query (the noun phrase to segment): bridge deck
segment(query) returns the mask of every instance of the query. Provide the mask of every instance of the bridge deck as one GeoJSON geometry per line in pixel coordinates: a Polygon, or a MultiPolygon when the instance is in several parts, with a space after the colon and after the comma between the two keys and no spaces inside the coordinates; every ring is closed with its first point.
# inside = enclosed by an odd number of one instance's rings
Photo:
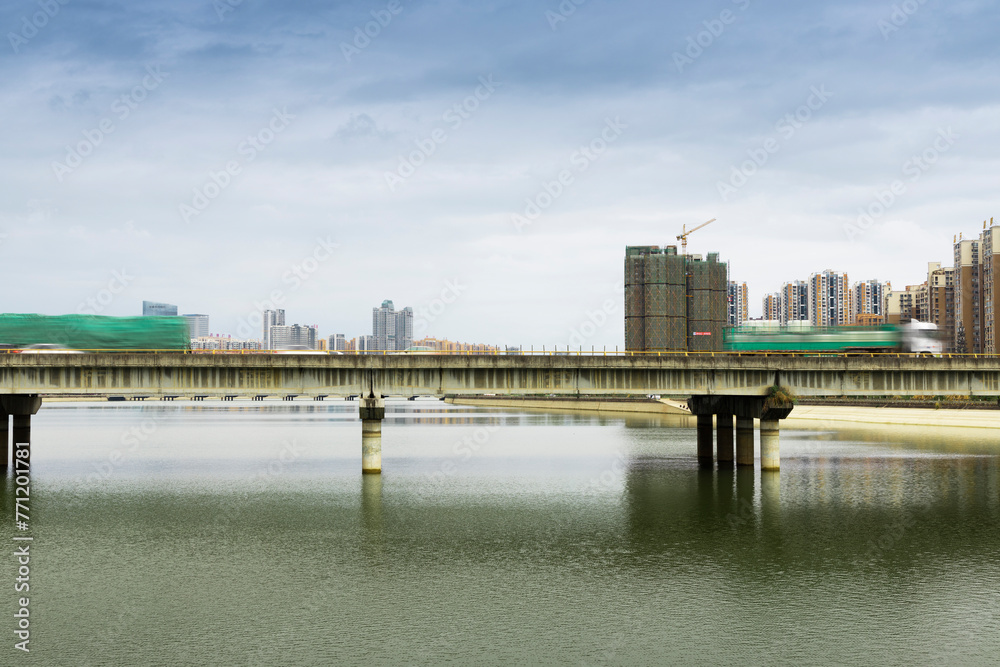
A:
{"type": "Polygon", "coordinates": [[[0,394],[22,394],[116,396],[251,396],[258,395],[343,396],[372,393],[393,396],[474,394],[603,396],[649,394],[684,396],[709,394],[732,395],[762,395],[777,382],[799,396],[1000,396],[1000,359],[964,357],[935,358],[894,355],[824,357],[757,355],[643,355],[629,356],[581,355],[368,355],[200,354],[164,353],[0,354],[0,394]]]}

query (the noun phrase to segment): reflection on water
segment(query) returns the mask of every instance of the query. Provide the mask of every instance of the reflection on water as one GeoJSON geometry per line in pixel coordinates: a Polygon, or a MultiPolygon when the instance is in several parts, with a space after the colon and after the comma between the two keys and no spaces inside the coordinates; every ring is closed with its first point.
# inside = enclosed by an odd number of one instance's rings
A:
{"type": "MultiPolygon", "coordinates": [[[[698,469],[693,430],[661,417],[526,413],[403,401],[390,404],[383,434],[384,475],[361,476],[358,407],[349,403],[234,405],[46,405],[35,421],[32,492],[34,527],[32,661],[68,665],[564,663],[986,663],[1000,653],[1000,458],[989,434],[966,431],[952,439],[914,438],[895,429],[817,432],[784,430],[781,472],[698,469]]],[[[11,482],[3,487],[6,515],[12,515],[11,482]]],[[[13,581],[11,559],[4,559],[4,576],[13,581]]]]}

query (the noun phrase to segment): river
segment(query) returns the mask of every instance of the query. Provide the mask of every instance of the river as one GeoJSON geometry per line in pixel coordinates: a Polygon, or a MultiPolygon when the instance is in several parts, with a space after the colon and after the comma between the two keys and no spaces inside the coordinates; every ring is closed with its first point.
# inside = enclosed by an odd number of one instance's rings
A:
{"type": "MultiPolygon", "coordinates": [[[[31,663],[36,665],[601,664],[996,664],[1000,649],[1000,448],[994,431],[966,429],[920,434],[910,429],[782,430],[780,474],[697,468],[694,430],[666,417],[536,413],[449,405],[436,401],[387,401],[381,476],[361,476],[357,403],[321,402],[50,403],[34,418],[31,469],[31,663]]],[[[2,558],[8,613],[0,664],[14,664],[15,558],[2,558]]],[[[3,494],[9,527],[13,520],[13,479],[8,474],[3,494]]]]}

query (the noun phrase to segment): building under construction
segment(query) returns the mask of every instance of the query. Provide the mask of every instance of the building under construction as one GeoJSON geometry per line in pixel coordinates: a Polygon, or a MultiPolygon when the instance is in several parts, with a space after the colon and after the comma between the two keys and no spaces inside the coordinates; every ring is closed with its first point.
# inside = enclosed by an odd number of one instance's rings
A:
{"type": "Polygon", "coordinates": [[[625,318],[626,351],[721,351],[723,332],[728,320],[728,264],[719,262],[718,253],[709,253],[704,261],[701,255],[678,254],[676,246],[627,246],[625,268],[626,313],[625,318]]]}

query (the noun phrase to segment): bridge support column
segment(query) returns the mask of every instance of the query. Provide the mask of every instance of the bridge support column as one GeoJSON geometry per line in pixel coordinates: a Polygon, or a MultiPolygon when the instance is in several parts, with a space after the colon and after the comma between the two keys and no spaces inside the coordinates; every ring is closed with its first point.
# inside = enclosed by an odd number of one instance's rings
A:
{"type": "Polygon", "coordinates": [[[701,414],[697,416],[697,455],[700,466],[712,466],[713,462],[713,416],[710,414],[701,414]]]}
{"type": "Polygon", "coordinates": [[[737,466],[754,466],[754,420],[750,418],[737,417],[736,422],[736,462],[737,466]]]}
{"type": "Polygon", "coordinates": [[[9,415],[4,411],[0,409],[0,470],[8,468],[10,452],[9,415]]]}
{"type": "Polygon", "coordinates": [[[15,458],[19,449],[27,449],[28,453],[27,457],[21,457],[26,462],[30,462],[30,456],[31,428],[30,424],[31,420],[31,415],[21,415],[15,414],[13,417],[13,426],[12,430],[13,438],[12,447],[15,458]]]}
{"type": "Polygon", "coordinates": [[[9,465],[10,459],[7,458],[6,415],[13,415],[11,433],[13,435],[11,452],[15,457],[20,445],[28,450],[28,454],[30,458],[31,426],[31,416],[37,413],[41,406],[42,400],[38,395],[5,395],[0,398],[0,411],[3,415],[4,426],[3,430],[4,454],[5,464],[9,465]]]}
{"type": "Polygon", "coordinates": [[[720,468],[732,468],[734,461],[734,444],[733,415],[720,413],[716,417],[717,460],[720,468]]]}
{"type": "Polygon", "coordinates": [[[779,421],[761,419],[760,424],[761,468],[762,471],[778,471],[780,466],[779,445],[779,421]]]}
{"type": "Polygon", "coordinates": [[[362,423],[362,474],[381,474],[381,452],[382,446],[381,427],[385,414],[385,403],[383,398],[373,396],[360,398],[359,412],[362,423]]]}

